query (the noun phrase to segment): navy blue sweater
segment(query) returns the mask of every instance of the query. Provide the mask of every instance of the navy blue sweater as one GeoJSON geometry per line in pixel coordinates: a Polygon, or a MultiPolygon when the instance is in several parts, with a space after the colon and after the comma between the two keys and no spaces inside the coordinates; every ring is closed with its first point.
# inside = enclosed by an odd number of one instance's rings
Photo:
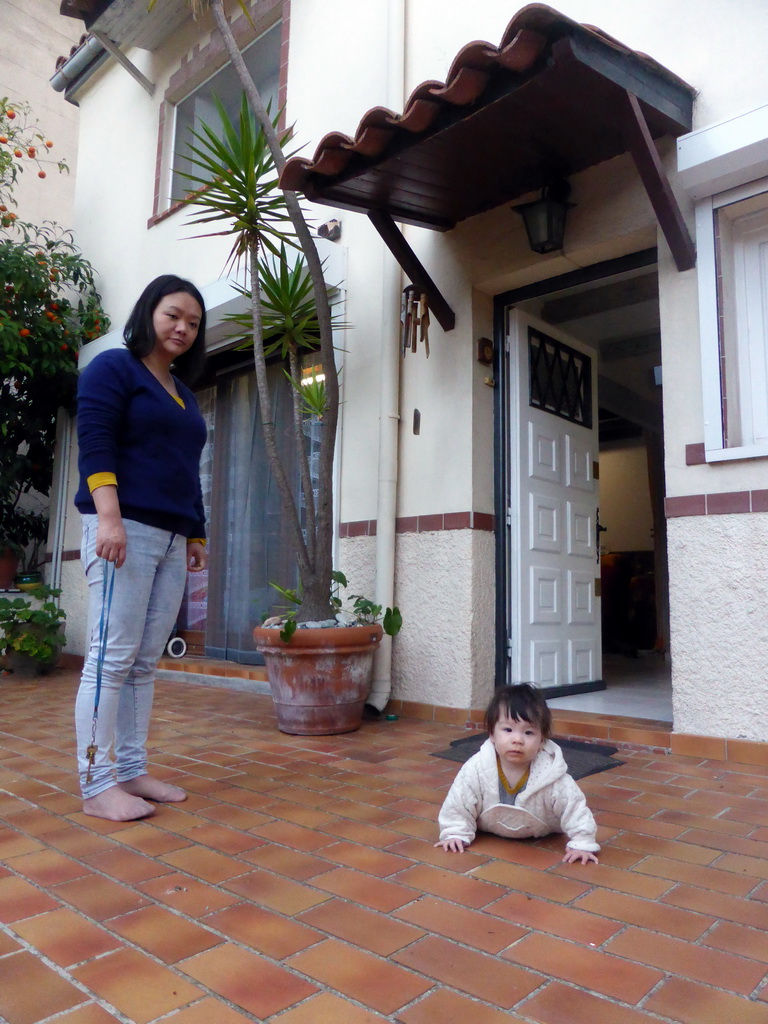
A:
{"type": "Polygon", "coordinates": [[[176,386],[184,408],[163,387],[144,364],[125,348],[106,351],[96,356],[79,377],[77,405],[80,484],[74,503],[83,514],[96,512],[87,481],[91,475],[111,472],[116,476],[118,497],[123,517],[191,538],[205,538],[205,523],[199,476],[200,457],[206,438],[206,427],[192,392],[176,378],[176,386]]]}

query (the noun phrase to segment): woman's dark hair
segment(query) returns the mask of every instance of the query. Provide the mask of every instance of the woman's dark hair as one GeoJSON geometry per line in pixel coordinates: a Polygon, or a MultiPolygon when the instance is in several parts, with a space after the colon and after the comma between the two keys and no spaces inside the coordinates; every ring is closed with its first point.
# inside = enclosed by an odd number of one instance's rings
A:
{"type": "Polygon", "coordinates": [[[183,292],[194,298],[201,308],[201,316],[196,338],[189,350],[179,357],[174,363],[174,372],[185,384],[192,385],[202,372],[205,360],[206,309],[202,294],[192,282],[171,274],[156,277],[144,290],[135,305],[124,327],[123,335],[128,349],[139,359],[149,355],[155,346],[156,338],[153,323],[153,314],[161,300],[171,294],[183,292]]]}
{"type": "Polygon", "coordinates": [[[512,719],[522,720],[538,727],[545,739],[550,738],[552,726],[551,713],[541,692],[537,687],[526,683],[504,686],[497,689],[486,711],[485,724],[487,731],[491,733],[502,716],[512,719]]]}

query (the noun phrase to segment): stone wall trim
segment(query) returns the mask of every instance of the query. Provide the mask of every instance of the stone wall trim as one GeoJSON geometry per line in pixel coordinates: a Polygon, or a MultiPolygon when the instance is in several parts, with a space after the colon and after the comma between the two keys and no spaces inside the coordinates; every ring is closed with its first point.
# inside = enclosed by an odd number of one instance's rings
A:
{"type": "Polygon", "coordinates": [[[727,492],[666,497],[665,502],[666,518],[763,512],[768,511],[768,490],[763,490],[727,492]]]}
{"type": "MultiPolygon", "coordinates": [[[[420,516],[400,517],[396,519],[396,534],[436,532],[447,530],[469,529],[493,532],[495,528],[495,518],[492,514],[466,511],[464,512],[440,513],[420,516]]],[[[377,532],[377,520],[348,521],[339,524],[339,538],[367,536],[375,536],[377,532]]]]}

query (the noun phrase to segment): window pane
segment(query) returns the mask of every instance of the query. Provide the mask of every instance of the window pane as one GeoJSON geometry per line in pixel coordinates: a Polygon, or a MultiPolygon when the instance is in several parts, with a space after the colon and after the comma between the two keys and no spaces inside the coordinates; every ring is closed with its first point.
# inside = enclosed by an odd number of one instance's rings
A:
{"type": "Polygon", "coordinates": [[[721,380],[725,442],[727,447],[768,443],[768,195],[760,195],[725,206],[717,211],[716,230],[719,281],[721,380]]]}
{"type": "MultiPolygon", "coordinates": [[[[171,196],[173,201],[181,199],[190,190],[189,183],[178,173],[196,170],[185,156],[189,143],[194,141],[189,130],[198,131],[203,120],[216,131],[219,126],[219,118],[214,101],[214,95],[223,103],[229,117],[234,120],[237,116],[241,102],[242,88],[236,73],[232,66],[228,64],[177,105],[174,144],[173,177],[171,196]]],[[[264,102],[273,114],[277,113],[281,35],[281,26],[279,22],[246,49],[243,57],[264,102]]]]}

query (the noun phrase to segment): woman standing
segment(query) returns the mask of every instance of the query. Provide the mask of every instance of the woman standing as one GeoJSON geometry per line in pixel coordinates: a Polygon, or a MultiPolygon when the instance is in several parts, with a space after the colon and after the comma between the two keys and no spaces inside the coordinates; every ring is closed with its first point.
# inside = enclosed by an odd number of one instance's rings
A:
{"type": "Polygon", "coordinates": [[[146,741],[153,697],[155,669],[177,618],[188,570],[195,572],[206,568],[205,525],[198,466],[207,431],[193,395],[182,380],[193,381],[202,368],[205,355],[205,308],[201,294],[191,282],[165,274],[150,283],[139,298],[124,328],[125,348],[106,351],[94,358],[80,377],[78,392],[78,429],[80,485],[74,501],[83,518],[82,559],[89,588],[89,646],[76,703],[78,766],[85,814],[120,821],[151,816],[156,802],[178,802],[187,798],[183,790],[152,777],[147,771],[146,741]],[[95,734],[93,728],[97,691],[99,695],[95,734]],[[99,674],[99,650],[103,655],[99,674]]]}

